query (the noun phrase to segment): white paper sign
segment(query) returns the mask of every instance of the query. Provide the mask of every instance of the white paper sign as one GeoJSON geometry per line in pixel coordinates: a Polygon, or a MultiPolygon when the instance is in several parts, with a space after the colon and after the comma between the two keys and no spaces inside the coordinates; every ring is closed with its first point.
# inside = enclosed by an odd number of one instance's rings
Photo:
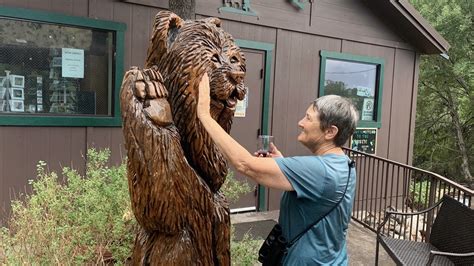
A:
{"type": "Polygon", "coordinates": [[[246,115],[245,100],[241,101],[239,99],[236,105],[236,109],[234,115],[234,117],[245,117],[246,115]]]}
{"type": "Polygon", "coordinates": [[[370,121],[373,120],[374,100],[374,99],[365,98],[363,102],[362,113],[362,119],[360,120],[368,121],[366,120],[370,121]]]}
{"type": "Polygon", "coordinates": [[[62,77],[80,78],[84,78],[84,50],[80,49],[66,48],[62,48],[62,77]]]}
{"type": "Polygon", "coordinates": [[[357,95],[363,97],[370,97],[371,95],[371,88],[361,86],[357,86],[357,95]]]}
{"type": "Polygon", "coordinates": [[[238,100],[236,105],[236,109],[234,115],[234,117],[245,117],[246,115],[246,110],[248,106],[248,90],[247,88],[247,93],[242,101],[238,100]]]}

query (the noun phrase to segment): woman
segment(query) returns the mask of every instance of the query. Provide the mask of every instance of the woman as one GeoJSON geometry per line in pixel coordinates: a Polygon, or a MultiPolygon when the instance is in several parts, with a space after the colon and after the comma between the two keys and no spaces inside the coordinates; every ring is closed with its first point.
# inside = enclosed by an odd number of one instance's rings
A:
{"type": "Polygon", "coordinates": [[[299,121],[298,125],[302,130],[297,140],[307,147],[314,155],[310,156],[283,157],[274,145],[269,157],[254,157],[221,128],[217,122],[213,120],[210,114],[209,79],[205,73],[199,86],[199,96],[197,114],[201,122],[211,137],[237,171],[263,185],[272,188],[280,189],[285,191],[281,199],[279,221],[286,239],[291,240],[320,218],[325,217],[305,233],[294,245],[289,248],[287,255],[283,258],[283,265],[348,265],[345,236],[350,218],[355,187],[355,171],[349,167],[349,159],[344,153],[341,147],[348,139],[355,129],[358,115],[353,105],[341,96],[331,95],[318,98],[309,106],[303,118],[299,121]]]}

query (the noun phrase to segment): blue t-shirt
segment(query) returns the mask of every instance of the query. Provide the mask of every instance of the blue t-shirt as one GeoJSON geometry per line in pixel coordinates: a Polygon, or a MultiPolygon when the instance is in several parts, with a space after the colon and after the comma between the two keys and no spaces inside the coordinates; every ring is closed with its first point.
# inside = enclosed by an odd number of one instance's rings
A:
{"type": "MultiPolygon", "coordinates": [[[[345,189],[349,172],[349,159],[346,155],[328,154],[320,156],[306,156],[274,158],[278,165],[293,187],[295,191],[284,192],[281,199],[279,223],[282,227],[283,235],[289,241],[329,211],[341,198],[345,189]]],[[[351,213],[356,181],[355,169],[351,167],[351,173],[347,191],[339,206],[309,230],[289,249],[284,261],[284,265],[347,265],[346,234],[351,213]]]]}

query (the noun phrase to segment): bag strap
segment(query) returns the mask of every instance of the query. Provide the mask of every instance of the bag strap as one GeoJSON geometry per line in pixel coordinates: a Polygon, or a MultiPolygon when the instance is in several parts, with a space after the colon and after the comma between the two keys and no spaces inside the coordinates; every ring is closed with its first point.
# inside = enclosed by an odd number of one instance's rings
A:
{"type": "Polygon", "coordinates": [[[287,246],[288,248],[290,247],[310,229],[320,221],[323,219],[330,213],[341,203],[345,196],[348,186],[350,178],[351,173],[351,169],[355,166],[355,163],[352,159],[349,163],[348,161],[349,170],[346,186],[343,194],[339,201],[323,216],[318,219],[313,223],[306,228],[306,229],[301,232],[289,242],[287,246]]]}

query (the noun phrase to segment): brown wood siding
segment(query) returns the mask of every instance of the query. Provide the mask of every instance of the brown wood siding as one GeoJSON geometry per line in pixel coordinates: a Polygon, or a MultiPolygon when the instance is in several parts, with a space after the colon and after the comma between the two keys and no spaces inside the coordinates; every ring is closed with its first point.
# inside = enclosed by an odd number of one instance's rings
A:
{"type": "Polygon", "coordinates": [[[312,27],[319,31],[329,30],[351,36],[354,35],[369,38],[374,38],[392,41],[401,41],[400,37],[390,31],[386,31],[384,28],[379,26],[384,24],[378,17],[373,16],[372,11],[358,1],[350,0],[337,1],[329,0],[318,0],[313,5],[313,12],[312,27]]]}
{"type": "Polygon", "coordinates": [[[208,16],[213,16],[250,24],[254,24],[294,31],[309,33],[319,35],[387,46],[410,49],[414,49],[391,30],[387,30],[382,19],[376,17],[372,11],[371,11],[358,1],[350,0],[343,0],[334,2],[330,0],[315,0],[312,6],[312,14],[310,18],[310,7],[307,3],[305,10],[299,10],[293,6],[287,1],[268,1],[264,0],[256,1],[251,1],[250,6],[258,13],[258,17],[224,12],[218,13],[218,7],[222,6],[222,1],[218,0],[202,0],[196,2],[196,13],[208,16]]]}
{"type": "Polygon", "coordinates": [[[416,56],[414,52],[398,49],[395,51],[394,78],[392,92],[392,99],[390,121],[390,131],[388,147],[388,158],[392,160],[404,163],[408,163],[408,151],[410,135],[410,129],[412,104],[414,68],[415,66],[414,62],[416,56]]]}
{"type": "MultiPolygon", "coordinates": [[[[255,41],[259,42],[272,43],[272,44],[276,43],[276,29],[274,28],[267,27],[249,24],[243,24],[238,22],[227,20],[222,20],[222,25],[223,29],[231,34],[235,39],[239,39],[255,41]]],[[[203,16],[197,16],[197,18],[203,18],[203,16]]]]}
{"type": "Polygon", "coordinates": [[[90,127],[87,127],[87,147],[90,148],[103,149],[108,148],[111,152],[111,157],[110,159],[111,163],[116,165],[119,164],[126,155],[124,144],[123,136],[121,128],[90,127]]]}
{"type": "Polygon", "coordinates": [[[85,128],[69,127],[0,127],[0,178],[2,181],[2,185],[0,189],[0,199],[2,199],[2,204],[7,204],[11,198],[15,198],[21,192],[29,191],[26,187],[28,180],[36,178],[36,166],[39,161],[45,161],[48,165],[48,170],[60,172],[61,168],[69,165],[83,174],[85,167],[83,156],[86,151],[86,133],[85,128]]]}
{"type": "Polygon", "coordinates": [[[128,3],[122,3],[118,2],[120,3],[115,3],[114,8],[114,18],[118,21],[125,23],[127,25],[127,29],[125,32],[125,41],[124,39],[125,44],[124,59],[124,70],[127,70],[131,66],[132,58],[132,50],[131,48],[133,43],[132,40],[132,31],[129,27],[133,22],[133,10],[128,3]]]}
{"type": "Polygon", "coordinates": [[[419,75],[419,68],[421,60],[420,55],[421,54],[417,53],[415,58],[414,67],[414,73],[412,89],[412,103],[410,122],[410,129],[409,131],[410,133],[408,149],[407,154],[408,152],[408,157],[407,164],[412,165],[413,159],[413,155],[415,131],[416,109],[417,105],[418,87],[419,75]]]}
{"type": "MultiPolygon", "coordinates": [[[[196,13],[206,16],[213,16],[248,24],[253,24],[295,31],[310,33],[319,35],[387,46],[410,49],[414,49],[399,36],[386,28],[384,20],[378,17],[370,10],[359,1],[351,0],[316,0],[312,5],[312,9],[310,12],[310,4],[307,3],[305,9],[300,10],[287,1],[252,0],[249,6],[256,11],[259,17],[217,11],[223,4],[222,0],[198,0],[196,3],[196,13]]],[[[127,0],[126,2],[162,8],[167,8],[167,1],[135,0],[127,0]]]]}

